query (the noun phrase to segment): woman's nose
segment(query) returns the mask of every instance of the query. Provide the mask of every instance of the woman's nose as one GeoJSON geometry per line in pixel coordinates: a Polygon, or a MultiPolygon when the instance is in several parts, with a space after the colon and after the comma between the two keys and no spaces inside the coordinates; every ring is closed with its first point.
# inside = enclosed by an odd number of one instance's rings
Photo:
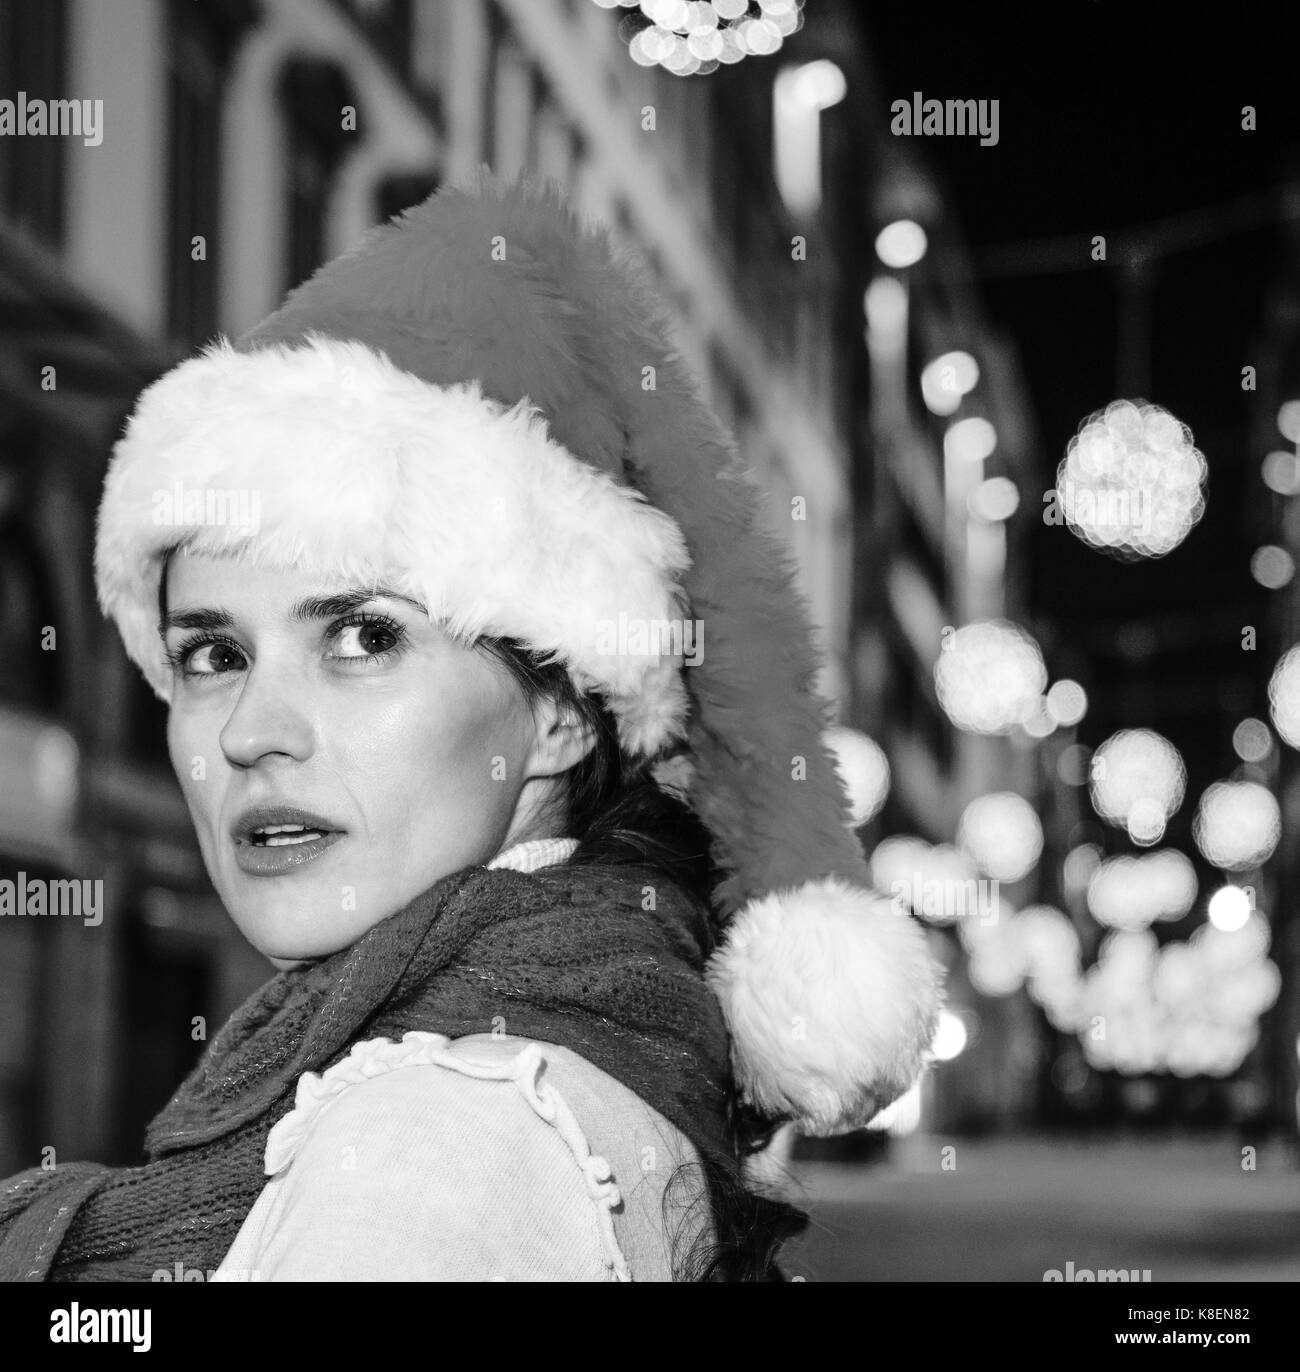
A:
{"type": "Polygon", "coordinates": [[[233,708],[220,733],[219,740],[224,756],[233,768],[246,769],[271,756],[282,756],[298,761],[305,761],[313,750],[313,732],[309,716],[304,708],[304,691],[301,683],[295,683],[287,673],[272,674],[264,663],[250,667],[246,673],[233,708]]]}

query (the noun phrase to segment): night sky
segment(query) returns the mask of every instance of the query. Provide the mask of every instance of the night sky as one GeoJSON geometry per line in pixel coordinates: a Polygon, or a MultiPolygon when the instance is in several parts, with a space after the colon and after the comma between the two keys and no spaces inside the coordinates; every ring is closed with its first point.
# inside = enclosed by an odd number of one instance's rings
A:
{"type": "MultiPolygon", "coordinates": [[[[1070,0],[1049,6],[862,6],[863,29],[888,101],[912,96],[1000,100],[1000,142],[983,148],[977,138],[925,137],[908,140],[936,178],[975,263],[985,312],[1016,345],[1044,449],[1016,519],[1030,522],[1030,606],[1054,676],[1077,672],[1089,687],[1094,705],[1079,734],[1094,746],[1116,727],[1147,725],[1163,731],[1185,752],[1196,788],[1232,770],[1232,726],[1244,713],[1265,714],[1267,677],[1276,657],[1265,648],[1268,595],[1249,576],[1250,552],[1276,535],[1274,497],[1258,477],[1265,449],[1250,434],[1259,407],[1276,403],[1241,391],[1241,367],[1255,363],[1266,298],[1281,282],[1283,235],[1275,222],[1154,262],[1148,383],[1136,392],[1118,389],[1121,255],[1136,233],[1162,220],[1264,193],[1300,175],[1300,15],[1293,6],[1133,5],[1070,0]],[[1042,523],[1040,499],[1081,420],[1121,395],[1160,403],[1189,425],[1209,465],[1206,514],[1184,543],[1166,558],[1125,564],[1087,547],[1064,528],[1042,523]],[[1053,250],[1081,267],[1017,274],[1018,244],[1071,235],[1078,241],[1053,250]],[[1261,654],[1242,653],[1240,626],[1261,625],[1261,654]],[[1092,234],[1108,237],[1108,264],[1087,258],[1092,234]],[[1258,131],[1242,131],[1242,106],[1256,106],[1258,131]]],[[[1274,427],[1268,446],[1286,447],[1274,427]]]]}

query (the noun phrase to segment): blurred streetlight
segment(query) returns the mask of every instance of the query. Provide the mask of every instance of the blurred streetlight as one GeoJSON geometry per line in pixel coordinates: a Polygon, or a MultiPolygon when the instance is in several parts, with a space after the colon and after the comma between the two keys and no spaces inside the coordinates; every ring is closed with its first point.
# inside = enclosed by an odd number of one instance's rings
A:
{"type": "Polygon", "coordinates": [[[1211,925],[1224,932],[1233,932],[1245,927],[1251,912],[1251,903],[1249,895],[1242,887],[1226,885],[1214,893],[1209,900],[1207,913],[1211,925]]]}
{"type": "Polygon", "coordinates": [[[1268,756],[1272,748],[1272,736],[1266,724],[1260,719],[1252,717],[1241,721],[1234,730],[1232,739],[1234,751],[1243,761],[1251,763],[1260,763],[1268,756]]]}
{"type": "Polygon", "coordinates": [[[924,256],[929,242],[923,228],[913,220],[901,219],[889,224],[878,233],[875,243],[876,254],[884,265],[893,269],[904,269],[916,265],[924,256]]]}
{"type": "Polygon", "coordinates": [[[997,523],[1009,519],[1019,506],[1019,495],[1015,484],[1007,477],[994,477],[982,481],[968,497],[968,510],[972,516],[987,523],[997,523]]]}
{"type": "Polygon", "coordinates": [[[1048,691],[1046,698],[1046,707],[1053,719],[1059,724],[1067,727],[1077,725],[1086,714],[1088,702],[1086,693],[1080,684],[1070,679],[1061,679],[1054,683],[1048,691]]]}
{"type": "Polygon", "coordinates": [[[1250,566],[1252,576],[1256,582],[1267,589],[1273,590],[1280,589],[1292,580],[1295,570],[1294,561],[1289,552],[1277,545],[1263,545],[1252,555],[1250,566]]]}
{"type": "Polygon", "coordinates": [[[946,456],[961,462],[981,462],[989,457],[996,447],[997,435],[994,426],[986,419],[979,417],[970,417],[961,420],[950,426],[944,436],[944,447],[946,456]]]}
{"type": "Polygon", "coordinates": [[[778,72],[773,89],[774,119],[774,174],[780,194],[792,215],[805,218],[816,212],[822,201],[820,134],[820,112],[844,100],[847,88],[844,74],[835,63],[825,58],[799,65],[778,72]]]}
{"type": "Polygon", "coordinates": [[[1278,428],[1283,437],[1294,443],[1300,444],[1300,400],[1292,400],[1283,404],[1278,412],[1277,422],[1278,428]]]}
{"type": "Polygon", "coordinates": [[[959,350],[954,350],[937,357],[922,370],[920,381],[923,399],[928,409],[936,415],[945,416],[955,412],[964,396],[973,390],[979,379],[979,366],[970,354],[959,350]]]}

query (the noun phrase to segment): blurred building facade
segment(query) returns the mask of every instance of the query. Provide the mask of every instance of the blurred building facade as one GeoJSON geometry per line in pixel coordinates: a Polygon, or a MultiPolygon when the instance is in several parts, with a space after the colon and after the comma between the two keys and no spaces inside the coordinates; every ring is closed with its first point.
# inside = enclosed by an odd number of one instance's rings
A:
{"type": "MultiPolygon", "coordinates": [[[[587,0],[55,0],[36,5],[0,0],[0,96],[103,100],[102,137],[0,138],[0,825],[0,876],[104,881],[102,920],[2,919],[0,927],[0,1174],[38,1160],[41,1149],[111,1160],[135,1157],[144,1121],[161,1105],[220,1021],[269,971],[236,933],[211,892],[166,754],[163,712],[95,607],[91,569],[94,513],[110,448],[139,389],[217,332],[236,335],[275,307],[285,291],[376,223],[484,164],[507,176],[526,168],[554,180],[643,260],[679,320],[679,343],[769,494],[772,527],[792,544],[826,655],[822,689],[846,711],[851,694],[853,479],[865,405],[860,299],[864,254],[852,188],[811,216],[791,214],[772,181],[772,65],[755,58],[712,78],[682,79],[631,63],[614,15],[587,0]]],[[[830,4],[800,38],[809,57],[833,50],[847,34],[842,5],[830,4]]],[[[824,149],[828,167],[854,151],[841,131],[824,149]]]]}
{"type": "MultiPolygon", "coordinates": [[[[1300,218],[1297,203],[1300,168],[1291,167],[1290,214],[1279,237],[1276,283],[1258,326],[1258,399],[1249,440],[1252,520],[1249,532],[1262,548],[1281,549],[1292,565],[1281,587],[1273,579],[1270,609],[1258,649],[1270,669],[1300,644],[1300,588],[1294,570],[1300,559],[1300,431],[1279,433],[1283,408],[1300,402],[1300,218]]],[[[1268,1024],[1260,1086],[1270,1095],[1269,1107],[1276,1116],[1292,1119],[1300,1135],[1300,993],[1300,855],[1300,767],[1297,763],[1294,695],[1273,701],[1261,687],[1252,705],[1259,719],[1270,719],[1276,734],[1285,727],[1291,738],[1272,738],[1267,753],[1240,767],[1242,776],[1265,783],[1280,800],[1281,833],[1275,858],[1262,875],[1259,902],[1274,924],[1275,955],[1291,993],[1282,997],[1268,1024]]]]}
{"type": "MultiPolygon", "coordinates": [[[[857,719],[864,731],[881,741],[891,762],[891,793],[880,815],[863,836],[870,851],[885,837],[903,835],[950,850],[966,806],[983,795],[1022,796],[1039,814],[1052,814],[1057,791],[1043,753],[1063,745],[1032,738],[1019,729],[984,736],[957,727],[938,695],[935,667],[959,628],[983,621],[1032,625],[1025,547],[1025,521],[1038,517],[1037,439],[1029,397],[1012,348],[985,316],[950,203],[930,173],[898,145],[878,144],[872,163],[878,170],[869,197],[876,228],[907,219],[923,226],[928,246],[916,264],[890,271],[878,261],[866,308],[871,381],[866,464],[858,532],[854,653],[859,682],[857,719]],[[994,482],[1017,493],[1020,505],[982,514],[978,492],[994,482]],[[961,439],[973,431],[977,442],[967,451],[961,439]]],[[[968,1037],[959,1061],[928,1074],[916,1103],[891,1126],[903,1129],[1015,1128],[1035,1120],[1043,1033],[1037,1013],[1024,997],[982,997],[970,984],[967,956],[954,928],[931,930],[931,941],[948,970],[948,1009],[961,1019],[968,1037]]],[[[1042,857],[1029,876],[1013,884],[984,881],[972,901],[1005,899],[1017,906],[1058,896],[1043,887],[1061,857],[1071,818],[1049,827],[1042,857]]],[[[946,880],[919,863],[901,876],[913,896],[946,880]]],[[[960,899],[962,882],[949,879],[940,900],[960,899]]]]}

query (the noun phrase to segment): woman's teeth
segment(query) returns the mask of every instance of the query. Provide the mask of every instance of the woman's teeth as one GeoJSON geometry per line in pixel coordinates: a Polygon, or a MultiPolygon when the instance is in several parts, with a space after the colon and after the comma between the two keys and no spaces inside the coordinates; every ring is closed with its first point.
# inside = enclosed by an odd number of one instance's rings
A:
{"type": "Polygon", "coordinates": [[[323,831],[307,829],[297,825],[285,825],[281,826],[269,826],[255,830],[252,837],[254,842],[262,846],[282,846],[313,841],[323,836],[323,831]]]}

